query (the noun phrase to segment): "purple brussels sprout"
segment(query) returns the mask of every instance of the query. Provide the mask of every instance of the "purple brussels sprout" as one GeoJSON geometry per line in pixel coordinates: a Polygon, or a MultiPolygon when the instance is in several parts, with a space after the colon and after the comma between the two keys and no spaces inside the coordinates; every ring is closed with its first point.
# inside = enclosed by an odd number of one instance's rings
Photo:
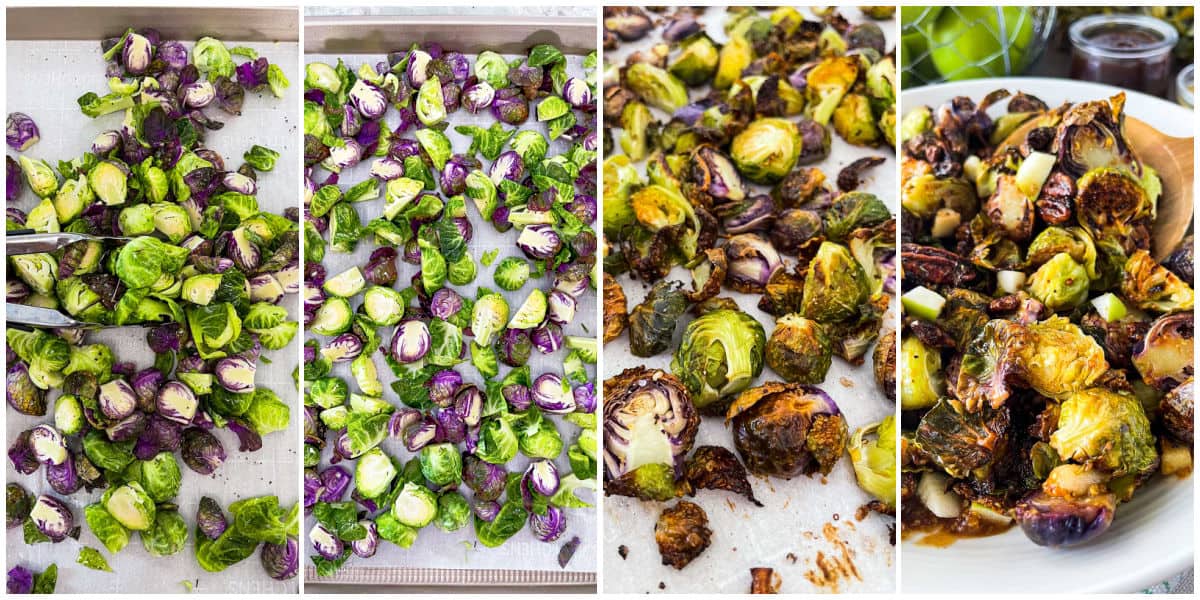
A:
{"type": "Polygon", "coordinates": [[[466,86],[463,90],[461,97],[462,106],[469,112],[474,114],[483,111],[491,106],[495,97],[495,90],[490,84],[485,81],[482,81],[466,86]]]}
{"type": "Polygon", "coordinates": [[[323,485],[321,479],[315,469],[305,469],[304,474],[304,506],[307,514],[318,501],[318,496],[323,492],[323,485]]]}
{"type": "Polygon", "coordinates": [[[135,374],[132,380],[132,386],[137,396],[138,402],[138,409],[144,412],[153,412],[155,404],[159,391],[165,380],[164,376],[159,370],[152,368],[147,368],[135,374]]]}
{"type": "Polygon", "coordinates": [[[413,265],[420,265],[421,259],[419,245],[416,239],[407,241],[403,249],[402,260],[407,263],[413,265]]]}
{"type": "Polygon", "coordinates": [[[562,246],[562,240],[552,226],[545,224],[534,224],[526,226],[518,237],[517,244],[527,257],[534,260],[549,259],[557,255],[562,246]]]}
{"type": "Polygon", "coordinates": [[[566,530],[566,516],[563,510],[551,504],[547,506],[545,514],[541,515],[535,512],[530,512],[529,524],[531,532],[542,542],[555,542],[566,530]]]}
{"type": "Polygon", "coordinates": [[[533,382],[531,393],[534,403],[546,413],[557,414],[572,413],[575,409],[574,397],[571,389],[561,377],[553,373],[544,373],[536,378],[533,382]]]}
{"type": "Polygon", "coordinates": [[[533,401],[529,387],[520,383],[512,383],[502,387],[501,393],[509,407],[515,412],[522,412],[528,409],[532,405],[533,401]]]}
{"type": "Polygon", "coordinates": [[[429,391],[429,399],[438,406],[443,407],[451,406],[458,391],[463,384],[463,378],[458,372],[452,369],[446,369],[434,373],[427,384],[429,391]]]}
{"type": "Polygon", "coordinates": [[[524,175],[525,166],[520,154],[515,151],[509,150],[499,155],[489,168],[488,175],[492,182],[499,185],[501,181],[507,179],[519,183],[524,175]]]}
{"type": "Polygon", "coordinates": [[[180,86],[180,94],[183,105],[189,108],[202,108],[207,106],[213,102],[216,98],[216,90],[211,82],[207,81],[199,81],[180,86]]]}
{"type": "Polygon", "coordinates": [[[69,457],[59,465],[47,465],[46,470],[46,475],[47,481],[52,489],[57,493],[64,495],[71,495],[80,489],[82,482],[77,473],[75,460],[69,457]]]}
{"type": "Polygon", "coordinates": [[[508,328],[497,339],[495,348],[499,359],[505,364],[514,367],[519,367],[526,364],[532,351],[532,343],[528,330],[508,328]]]}
{"type": "Polygon", "coordinates": [[[453,222],[459,234],[465,242],[469,243],[473,236],[473,228],[468,218],[466,217],[454,217],[453,222]]]}
{"type": "Polygon", "coordinates": [[[322,354],[328,357],[332,357],[332,362],[336,364],[350,362],[362,354],[364,347],[363,340],[353,333],[347,332],[341,334],[330,340],[322,350],[322,354]]]}
{"type": "Polygon", "coordinates": [[[256,363],[240,356],[226,357],[217,362],[214,371],[218,382],[225,390],[237,394],[255,392],[256,363]]]}
{"type": "Polygon", "coordinates": [[[238,439],[240,452],[254,452],[262,449],[262,440],[260,435],[248,425],[239,419],[230,419],[225,426],[234,433],[238,439]]]}
{"type": "Polygon", "coordinates": [[[11,364],[6,374],[6,393],[8,404],[20,413],[31,416],[45,416],[47,409],[47,404],[45,398],[45,392],[34,384],[30,375],[26,363],[17,361],[11,364]]]}
{"type": "Polygon", "coordinates": [[[597,205],[594,197],[586,194],[576,194],[572,202],[567,205],[568,211],[578,218],[585,224],[591,226],[594,222],[597,215],[597,205]]]}
{"type": "Polygon", "coordinates": [[[443,103],[446,113],[452,113],[459,109],[462,90],[462,86],[458,83],[453,81],[443,82],[442,89],[443,103]]]}
{"type": "Polygon", "coordinates": [[[398,253],[394,248],[383,246],[373,251],[364,270],[365,277],[372,285],[389,286],[395,283],[397,276],[396,260],[398,253]]]}
{"type": "Polygon", "coordinates": [[[585,262],[574,262],[561,264],[556,270],[554,285],[554,289],[562,291],[578,299],[588,288],[591,271],[591,265],[585,262]]]}
{"type": "Polygon", "coordinates": [[[195,416],[199,403],[191,388],[179,381],[169,381],[162,385],[157,394],[155,406],[158,415],[167,420],[186,425],[190,423],[195,416]]]}
{"type": "Polygon", "coordinates": [[[264,273],[251,278],[248,283],[251,291],[250,298],[256,302],[264,302],[272,304],[278,304],[282,299],[284,294],[284,290],[277,278],[273,275],[268,273],[264,273]]]}
{"type": "Polygon", "coordinates": [[[222,184],[226,189],[247,195],[255,195],[257,192],[257,184],[255,180],[241,173],[235,172],[228,172],[222,178],[222,184]]]}
{"type": "Polygon", "coordinates": [[[22,566],[17,566],[8,571],[7,578],[7,593],[10,595],[27,594],[31,594],[33,590],[33,583],[34,575],[30,570],[22,566]]]}
{"type": "Polygon", "coordinates": [[[40,132],[35,122],[29,115],[19,112],[8,113],[6,125],[6,134],[7,144],[16,151],[23,152],[35,144],[40,140],[40,132]]]}
{"type": "Polygon", "coordinates": [[[298,574],[299,558],[299,549],[297,539],[288,536],[284,543],[277,544],[269,542],[263,544],[260,554],[261,563],[264,569],[271,578],[278,580],[288,580],[293,578],[298,574]]]}
{"type": "Polygon", "coordinates": [[[176,71],[183,71],[189,64],[187,48],[181,42],[167,40],[158,44],[157,48],[156,57],[161,60],[169,70],[176,71]]]}
{"type": "Polygon", "coordinates": [[[400,408],[392,414],[389,420],[388,427],[389,436],[399,438],[407,428],[419,422],[422,417],[421,411],[410,408],[400,408]]]}
{"type": "Polygon", "coordinates": [[[509,219],[511,211],[507,206],[497,206],[493,211],[491,219],[493,225],[497,231],[503,233],[508,231],[512,228],[512,224],[509,219]]]}
{"type": "Polygon", "coordinates": [[[429,444],[435,441],[438,434],[438,423],[433,419],[428,417],[406,428],[403,436],[405,447],[410,451],[415,452],[420,450],[429,444]]]}
{"type": "Polygon", "coordinates": [[[595,106],[593,102],[591,90],[587,82],[579,78],[571,77],[565,81],[562,90],[562,96],[573,108],[587,111],[594,110],[595,106]]]}
{"type": "Polygon", "coordinates": [[[564,325],[571,323],[573,320],[576,312],[577,304],[575,297],[560,290],[552,290],[547,299],[547,317],[553,323],[564,325]]]}
{"type": "Polygon", "coordinates": [[[387,96],[379,86],[360,78],[349,91],[349,101],[364,118],[371,120],[380,119],[386,112],[389,105],[387,96]]]}
{"type": "Polygon", "coordinates": [[[481,520],[487,522],[492,522],[499,514],[501,506],[496,500],[485,500],[475,496],[471,502],[471,508],[474,515],[481,520]]]}
{"type": "Polygon", "coordinates": [[[554,322],[548,321],[530,331],[530,338],[534,347],[540,352],[544,354],[551,354],[563,347],[564,337],[561,325],[554,322]]]}
{"type": "Polygon", "coordinates": [[[466,178],[470,171],[466,162],[461,155],[455,154],[443,167],[439,179],[443,194],[447,196],[454,196],[462,194],[466,191],[466,178]]]}
{"type": "Polygon", "coordinates": [[[335,560],[340,558],[344,550],[344,543],[332,532],[321,524],[316,524],[309,533],[309,537],[313,549],[323,558],[330,560],[335,560]]]}
{"type": "Polygon", "coordinates": [[[114,442],[122,442],[136,439],[142,435],[148,424],[148,419],[144,413],[139,412],[135,412],[125,418],[105,428],[105,432],[109,439],[114,442]]]}
{"type": "Polygon", "coordinates": [[[449,69],[453,76],[453,80],[460,83],[467,81],[471,74],[471,70],[469,60],[461,53],[453,51],[446,53],[441,59],[447,64],[449,69]]]}
{"type": "MultiPolygon", "coordinates": [[[[22,189],[22,171],[17,161],[10,156],[6,156],[6,198],[8,203],[11,203],[19,197],[22,189]]],[[[21,225],[25,223],[24,214],[17,209],[9,207],[6,212],[7,218],[21,225]],[[14,216],[19,217],[14,220],[14,216]]]]}
{"type": "Polygon", "coordinates": [[[504,466],[489,463],[473,455],[466,455],[463,460],[463,483],[472,490],[474,499],[489,501],[498,499],[503,492],[507,481],[507,474],[504,466]]]}
{"type": "Polygon", "coordinates": [[[371,175],[383,181],[390,181],[404,176],[405,171],[402,162],[392,158],[388,155],[373,162],[370,171],[371,175]]]}
{"type": "Polygon", "coordinates": [[[408,139],[406,140],[398,137],[418,123],[418,119],[416,113],[412,108],[406,107],[401,107],[396,110],[398,124],[391,139],[411,143],[409,146],[413,151],[409,154],[398,156],[390,152],[388,153],[398,160],[402,160],[405,156],[418,154],[417,150],[419,146],[415,140],[408,139]]]}
{"type": "Polygon", "coordinates": [[[52,426],[44,424],[36,426],[29,431],[28,443],[34,457],[39,463],[49,465],[60,465],[70,460],[70,455],[62,435],[52,426]]]}
{"type": "Polygon", "coordinates": [[[323,490],[319,499],[322,502],[341,502],[352,481],[352,475],[345,468],[338,466],[333,466],[320,473],[323,490]]]}
{"type": "Polygon", "coordinates": [[[393,359],[401,363],[411,363],[421,360],[429,351],[432,344],[432,340],[428,327],[424,322],[417,320],[407,320],[398,325],[393,335],[390,346],[390,353],[393,359]]]}
{"type": "Polygon", "coordinates": [[[570,243],[571,249],[578,258],[589,258],[594,257],[598,247],[598,240],[596,234],[590,230],[583,230],[575,236],[575,237],[570,243]]]}
{"type": "Polygon", "coordinates": [[[1051,496],[1039,490],[1019,502],[1015,508],[1014,514],[1018,523],[1029,539],[1040,546],[1057,547],[1068,547],[1083,543],[1096,537],[1108,529],[1112,522],[1116,507],[1116,497],[1108,493],[1079,498],[1051,496]]]}
{"type": "Polygon", "coordinates": [[[466,425],[460,415],[452,409],[447,408],[437,411],[435,418],[437,424],[435,440],[439,442],[448,442],[454,444],[462,443],[465,439],[466,435],[466,425]]]}
{"type": "Polygon", "coordinates": [[[153,46],[148,38],[140,34],[131,32],[126,36],[121,55],[121,62],[128,74],[133,75],[140,75],[146,72],[152,62],[153,46]]]}
{"type": "Polygon", "coordinates": [[[183,340],[186,334],[182,324],[172,322],[162,324],[149,329],[147,332],[147,341],[151,350],[157,354],[162,354],[168,352],[178,352],[181,348],[183,340]]]}
{"type": "Polygon", "coordinates": [[[560,478],[557,468],[553,462],[549,460],[542,459],[531,462],[526,471],[525,477],[531,490],[543,496],[552,496],[558,491],[560,484],[560,478]]]}
{"type": "Polygon", "coordinates": [[[137,408],[137,395],[131,386],[124,379],[115,379],[100,386],[98,403],[102,413],[110,420],[119,420],[127,417],[137,408]]]}
{"type": "Polygon", "coordinates": [[[362,157],[363,153],[363,148],[354,138],[344,138],[342,146],[335,146],[331,148],[329,156],[323,163],[330,171],[337,172],[343,169],[348,169],[358,164],[362,157]]]}
{"type": "MultiPolygon", "coordinates": [[[[9,279],[6,283],[6,302],[11,303],[20,304],[32,294],[32,289],[22,281],[9,279]]],[[[60,275],[62,271],[62,267],[60,265],[60,275]]]]}
{"type": "Polygon", "coordinates": [[[227,527],[226,517],[217,501],[210,497],[204,495],[200,500],[197,511],[196,524],[202,535],[211,540],[215,540],[223,534],[227,527]]]}
{"type": "Polygon", "coordinates": [[[588,382],[572,389],[572,394],[574,399],[577,412],[590,414],[595,412],[597,405],[594,383],[588,382]]]}
{"type": "Polygon", "coordinates": [[[482,418],[482,414],[484,401],[484,395],[476,385],[467,385],[460,388],[454,399],[454,410],[462,420],[466,426],[471,427],[479,424],[482,418]]]}
{"type": "Polygon", "coordinates": [[[31,510],[29,517],[40,532],[55,542],[60,542],[66,538],[74,526],[74,518],[71,509],[62,501],[54,497],[44,494],[38,497],[31,510]]]}
{"type": "Polygon", "coordinates": [[[201,428],[193,427],[186,429],[183,433],[183,440],[181,450],[181,457],[186,465],[194,471],[202,475],[210,475],[226,460],[226,452],[220,441],[210,432],[201,428]]]}
{"type": "Polygon", "coordinates": [[[133,451],[136,458],[140,460],[148,460],[161,452],[174,452],[181,449],[183,425],[165,418],[160,414],[151,414],[148,419],[146,427],[138,439],[133,451]]]}
{"type": "Polygon", "coordinates": [[[8,450],[8,457],[14,468],[18,472],[26,475],[31,474],[37,471],[41,464],[35,456],[33,449],[30,443],[30,431],[21,432],[8,450]]]}
{"type": "Polygon", "coordinates": [[[508,125],[521,125],[529,118],[529,106],[527,101],[520,91],[514,88],[504,88],[496,92],[490,108],[493,116],[498,120],[508,125]]]}
{"type": "Polygon", "coordinates": [[[420,86],[428,79],[427,70],[430,62],[433,58],[430,53],[417,49],[413,49],[409,54],[408,61],[405,72],[408,82],[415,88],[420,86]]]}
{"type": "Polygon", "coordinates": [[[375,555],[380,540],[376,523],[370,520],[363,520],[358,522],[366,531],[366,536],[359,540],[351,541],[351,549],[354,554],[363,558],[369,558],[375,555]]]}
{"type": "Polygon", "coordinates": [[[433,294],[430,303],[429,312],[435,317],[444,320],[449,319],[461,310],[464,304],[462,297],[456,292],[449,288],[441,288],[433,294]]]}

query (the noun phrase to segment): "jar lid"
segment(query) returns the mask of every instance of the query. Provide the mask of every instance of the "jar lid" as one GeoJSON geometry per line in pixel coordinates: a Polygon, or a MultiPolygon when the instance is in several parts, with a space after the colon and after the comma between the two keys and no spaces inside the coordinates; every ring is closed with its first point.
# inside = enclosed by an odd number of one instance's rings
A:
{"type": "Polygon", "coordinates": [[[1179,35],[1176,29],[1165,21],[1144,15],[1110,15],[1102,14],[1081,18],[1070,25],[1068,35],[1073,46],[1088,53],[1105,58],[1130,59],[1153,57],[1170,50],[1178,41],[1179,35]]]}

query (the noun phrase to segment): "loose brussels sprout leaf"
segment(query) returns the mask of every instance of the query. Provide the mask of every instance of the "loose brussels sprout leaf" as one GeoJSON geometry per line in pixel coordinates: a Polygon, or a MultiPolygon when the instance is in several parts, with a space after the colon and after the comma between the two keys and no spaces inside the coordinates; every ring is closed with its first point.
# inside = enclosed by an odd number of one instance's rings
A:
{"type": "Polygon", "coordinates": [[[122,550],[128,543],[130,539],[130,532],[109,513],[101,503],[94,503],[85,507],[84,511],[85,519],[91,532],[103,543],[110,553],[116,554],[122,550]]]}
{"type": "Polygon", "coordinates": [[[90,569],[108,572],[113,572],[107,561],[99,551],[90,547],[85,546],[81,547],[76,562],[90,569]]]}

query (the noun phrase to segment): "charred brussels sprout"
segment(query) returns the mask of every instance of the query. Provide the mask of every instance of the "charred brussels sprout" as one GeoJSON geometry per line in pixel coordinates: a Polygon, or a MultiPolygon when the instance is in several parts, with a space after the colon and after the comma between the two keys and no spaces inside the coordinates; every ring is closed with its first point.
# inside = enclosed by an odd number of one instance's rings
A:
{"type": "Polygon", "coordinates": [[[1014,514],[1023,531],[1031,541],[1041,546],[1066,547],[1077,545],[1092,539],[1106,531],[1112,522],[1116,507],[1116,498],[1108,493],[1079,498],[1068,496],[1052,496],[1038,490],[1015,506],[1014,514]]]}
{"type": "Polygon", "coordinates": [[[831,364],[832,346],[823,326],[817,322],[795,314],[789,314],[777,320],[775,328],[766,344],[765,351],[765,363],[786,381],[795,383],[818,384],[823,382],[831,364]]]}
{"type": "Polygon", "coordinates": [[[846,449],[848,437],[847,424],[838,407],[824,391],[812,386],[770,382],[743,392],[729,408],[726,419],[732,423],[735,446],[752,473],[789,479],[802,474],[829,473],[846,449]]]}
{"type": "Polygon", "coordinates": [[[684,476],[689,495],[695,495],[695,491],[699,489],[727,490],[744,496],[756,506],[762,506],[754,496],[745,468],[731,451],[723,447],[715,446],[700,446],[687,461],[684,467],[684,476]]]}
{"type": "Polygon", "coordinates": [[[1050,444],[1059,454],[1062,459],[1084,463],[1089,462],[1117,476],[1142,474],[1155,468],[1158,461],[1154,438],[1150,431],[1150,424],[1139,401],[1132,395],[1115,392],[1102,388],[1092,388],[1072,393],[1062,404],[1058,421],[1058,428],[1050,438],[1050,444]]]}
{"type": "Polygon", "coordinates": [[[603,279],[603,305],[604,309],[603,326],[603,342],[607,343],[619,337],[628,323],[626,299],[623,290],[614,277],[605,272],[603,279]]]}
{"type": "Polygon", "coordinates": [[[804,284],[803,299],[800,312],[803,317],[822,322],[842,321],[857,314],[870,296],[870,284],[862,268],[846,247],[832,242],[823,242],[809,265],[804,284]]]}
{"type": "Polygon", "coordinates": [[[1119,247],[1128,255],[1138,250],[1147,250],[1150,246],[1150,237],[1154,214],[1153,203],[1137,180],[1127,172],[1109,168],[1100,168],[1086,173],[1077,181],[1076,212],[1079,222],[1098,243],[1106,242],[1119,247]]]}
{"type": "Polygon", "coordinates": [[[1145,383],[1161,391],[1169,391],[1192,377],[1194,373],[1193,341],[1194,335],[1194,316],[1190,313],[1178,313],[1161,317],[1154,322],[1141,340],[1135,342],[1131,361],[1145,383]]]}
{"type": "Polygon", "coordinates": [[[682,499],[675,506],[664,509],[655,525],[655,538],[662,560],[662,564],[671,566],[677,570],[682,569],[707,549],[711,542],[712,532],[709,528],[707,515],[700,506],[682,499]]]}
{"type": "Polygon", "coordinates": [[[1131,255],[1125,263],[1120,286],[1123,297],[1139,308],[1163,313],[1185,311],[1191,311],[1194,305],[1194,293],[1191,287],[1166,268],[1156,263],[1145,250],[1138,250],[1131,255]]]}
{"type": "Polygon", "coordinates": [[[834,128],[840,136],[850,144],[860,146],[877,146],[881,141],[881,134],[878,128],[867,96],[860,94],[849,94],[844,96],[840,103],[834,111],[832,116],[834,128]]]}
{"type": "Polygon", "coordinates": [[[703,315],[689,323],[672,361],[671,369],[684,383],[697,407],[704,410],[710,407],[719,410],[721,401],[747,389],[751,383],[763,371],[766,337],[763,328],[754,318],[739,310],[717,310],[703,315]]]}
{"type": "Polygon", "coordinates": [[[730,154],[739,171],[748,179],[757,183],[770,184],[777,182],[790,172],[797,163],[803,144],[796,124],[781,118],[761,118],[752,122],[731,141],[730,154]]]}
{"type": "Polygon", "coordinates": [[[641,62],[632,65],[627,68],[624,75],[625,87],[639,96],[643,101],[668,113],[672,113],[688,103],[687,88],[679,78],[663,69],[647,63],[641,62]]]}
{"type": "Polygon", "coordinates": [[[665,501],[676,496],[677,466],[692,447],[699,427],[699,417],[687,391],[679,380],[666,372],[639,367],[627,370],[605,381],[604,436],[605,493],[665,501]]]}
{"type": "Polygon", "coordinates": [[[687,308],[687,295],[681,289],[682,285],[678,282],[663,280],[656,283],[644,300],[630,312],[628,317],[630,346],[633,356],[646,357],[657,355],[667,349],[670,345],[680,317],[687,308]]]}

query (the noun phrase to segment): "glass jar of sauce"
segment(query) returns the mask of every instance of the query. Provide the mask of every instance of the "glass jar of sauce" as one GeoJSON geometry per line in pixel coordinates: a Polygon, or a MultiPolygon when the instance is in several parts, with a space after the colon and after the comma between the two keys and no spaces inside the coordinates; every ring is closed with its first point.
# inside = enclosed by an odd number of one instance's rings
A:
{"type": "Polygon", "coordinates": [[[1098,82],[1165,97],[1172,84],[1171,69],[1171,52],[1178,39],[1178,33],[1170,24],[1152,17],[1141,15],[1094,15],[1079,19],[1070,25],[1068,33],[1072,45],[1071,78],[1098,82]]]}

